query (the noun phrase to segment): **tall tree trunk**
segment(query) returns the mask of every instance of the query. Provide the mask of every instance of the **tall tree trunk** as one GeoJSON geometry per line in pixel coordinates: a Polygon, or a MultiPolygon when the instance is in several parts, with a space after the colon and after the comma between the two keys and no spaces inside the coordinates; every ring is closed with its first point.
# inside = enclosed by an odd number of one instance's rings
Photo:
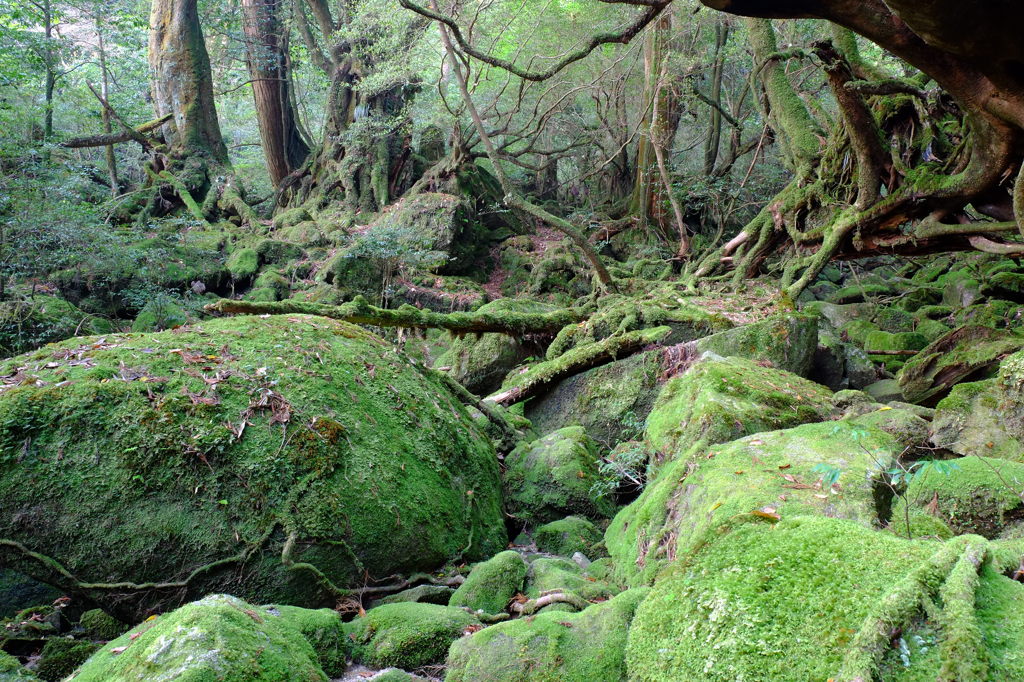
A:
{"type": "Polygon", "coordinates": [[[636,175],[629,213],[638,216],[644,221],[655,225],[666,239],[674,230],[678,237],[677,256],[684,257],[689,247],[686,227],[683,221],[682,208],[672,194],[666,159],[677,130],[681,114],[678,99],[673,91],[666,61],[668,45],[672,31],[671,12],[664,12],[647,32],[644,49],[645,95],[643,99],[645,107],[645,121],[640,125],[645,134],[639,141],[636,159],[636,175]],[[671,206],[672,216],[666,211],[666,206],[671,206]]]}
{"type": "Polygon", "coordinates": [[[150,19],[149,58],[155,107],[158,117],[170,112],[174,117],[165,127],[165,135],[169,142],[173,156],[202,155],[217,163],[227,164],[227,152],[222,138],[214,102],[210,63],[197,12],[197,0],[153,0],[150,19]]]}
{"type": "Polygon", "coordinates": [[[745,22],[754,55],[754,67],[764,88],[770,108],[769,119],[785,152],[786,163],[799,176],[804,177],[812,172],[819,158],[821,131],[790,81],[783,62],[774,57],[778,50],[774,28],[768,19],[746,18],[745,22]]]}
{"type": "Polygon", "coordinates": [[[45,102],[43,140],[49,140],[53,135],[53,100],[56,78],[56,55],[52,45],[53,35],[52,10],[50,0],[44,0],[43,5],[44,34],[45,42],[44,54],[45,80],[44,94],[45,102]]]}
{"type": "Polygon", "coordinates": [[[669,194],[658,161],[659,155],[664,159],[675,136],[681,113],[677,100],[664,73],[663,64],[671,32],[671,15],[666,12],[660,16],[647,32],[644,47],[644,63],[645,81],[643,102],[645,119],[639,127],[644,134],[639,140],[635,161],[635,177],[628,213],[638,216],[644,221],[654,224],[666,237],[672,232],[671,219],[666,209],[669,204],[669,194]]]}
{"type": "Polygon", "coordinates": [[[709,96],[718,106],[711,106],[711,115],[710,128],[704,151],[704,175],[711,175],[714,171],[720,146],[723,120],[720,109],[722,96],[722,83],[725,58],[724,50],[728,39],[728,24],[720,18],[715,25],[715,47],[712,71],[711,88],[709,96]]]}
{"type": "MultiPolygon", "coordinates": [[[[98,58],[101,70],[102,79],[101,84],[101,95],[104,101],[109,102],[109,75],[107,67],[104,37],[99,17],[95,17],[95,23],[98,40],[97,44],[98,58]]],[[[119,193],[119,185],[116,162],[113,144],[107,144],[105,148],[105,156],[112,197],[117,197],[119,193]]],[[[110,135],[112,130],[110,110],[103,105],[102,118],[104,134],[110,135]]]]}
{"type": "Polygon", "coordinates": [[[285,0],[242,0],[243,16],[247,61],[253,92],[259,130],[267,167],[272,183],[276,188],[282,179],[300,167],[310,152],[299,131],[291,93],[291,79],[288,49],[288,36],[280,17],[285,0]]]}

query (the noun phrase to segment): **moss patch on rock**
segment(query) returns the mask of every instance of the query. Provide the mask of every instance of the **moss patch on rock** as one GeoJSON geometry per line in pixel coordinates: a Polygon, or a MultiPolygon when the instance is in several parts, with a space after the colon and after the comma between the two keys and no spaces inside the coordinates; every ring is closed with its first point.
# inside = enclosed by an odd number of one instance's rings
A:
{"type": "Polygon", "coordinates": [[[128,625],[98,609],[92,609],[83,613],[79,620],[79,625],[89,639],[108,641],[116,638],[129,629],[128,625]]]}
{"type": "MultiPolygon", "coordinates": [[[[971,533],[994,539],[1012,522],[1024,519],[1024,464],[1005,460],[979,457],[965,457],[952,462],[956,467],[948,472],[931,467],[925,469],[911,481],[906,493],[906,499],[912,505],[929,511],[957,534],[971,533]]],[[[899,522],[903,502],[901,499],[893,512],[894,523],[899,522]]]]}
{"type": "Polygon", "coordinates": [[[626,661],[632,681],[769,679],[822,680],[836,676],[847,651],[873,605],[878,603],[908,571],[935,551],[930,545],[901,540],[848,521],[809,516],[784,518],[776,524],[742,523],[691,561],[680,562],[659,581],[639,608],[630,632],[626,661]]]}
{"type": "Polygon", "coordinates": [[[752,433],[791,426],[827,418],[832,413],[831,392],[824,387],[787,372],[761,366],[751,361],[738,358],[709,358],[695,364],[684,373],[667,381],[646,421],[646,436],[658,454],[656,466],[668,460],[679,450],[687,448],[698,442],[721,443],[752,433]]]}
{"type": "Polygon", "coordinates": [[[365,577],[431,569],[465,552],[467,560],[488,555],[506,545],[498,467],[492,446],[439,378],[412,365],[381,340],[353,325],[304,315],[226,318],[172,332],[76,340],[9,360],[0,374],[21,377],[0,390],[0,538],[19,543],[6,559],[10,567],[100,603],[108,612],[127,621],[142,620],[149,612],[228,585],[250,600],[312,606],[334,604],[346,587],[362,583],[365,577]]]}
{"type": "Polygon", "coordinates": [[[570,557],[576,552],[580,552],[591,559],[597,558],[593,553],[594,545],[602,541],[603,534],[591,521],[579,517],[572,516],[550,522],[539,527],[534,532],[533,538],[538,550],[552,554],[570,557]]]}
{"type": "Polygon", "coordinates": [[[605,534],[606,544],[620,575],[633,585],[649,584],[665,564],[687,556],[737,520],[752,519],[767,523],[798,514],[809,513],[851,519],[870,527],[889,512],[885,488],[876,482],[903,449],[894,438],[881,431],[846,421],[807,424],[786,430],[760,433],[719,446],[697,446],[669,463],[638,499],[617,514],[605,534]]]}
{"type": "Polygon", "coordinates": [[[39,678],[48,682],[59,682],[69,676],[85,662],[90,656],[101,647],[93,642],[74,640],[69,638],[55,637],[48,640],[41,651],[40,656],[35,668],[35,673],[39,678]]]}
{"type": "Polygon", "coordinates": [[[517,552],[509,550],[499,553],[490,559],[474,566],[466,580],[452,595],[449,605],[455,607],[464,607],[487,614],[497,614],[504,611],[512,597],[522,590],[528,569],[527,564],[517,552]]]}
{"type": "Polygon", "coordinates": [[[631,621],[638,604],[647,596],[647,588],[637,588],[623,593],[605,602],[593,605],[578,613],[549,612],[492,626],[455,642],[450,649],[446,682],[615,682],[626,679],[625,649],[631,621]]]}
{"type": "Polygon", "coordinates": [[[299,631],[291,626],[273,607],[257,607],[228,595],[211,595],[142,624],[104,646],[80,668],[75,678],[79,682],[157,682],[215,680],[222,682],[247,682],[253,680],[280,682],[324,682],[328,679],[321,668],[314,650],[299,631]]]}
{"type": "Polygon", "coordinates": [[[504,478],[505,502],[508,514],[531,525],[545,523],[572,514],[588,517],[607,517],[614,513],[614,505],[610,499],[595,496],[592,490],[599,477],[597,446],[580,426],[570,426],[551,433],[537,440],[517,446],[505,459],[506,469],[504,478]]]}
{"type": "Polygon", "coordinates": [[[352,656],[355,661],[379,668],[394,666],[408,670],[443,662],[451,644],[462,636],[465,630],[480,623],[476,618],[462,609],[431,604],[410,602],[377,606],[346,625],[346,632],[352,648],[352,656]]]}

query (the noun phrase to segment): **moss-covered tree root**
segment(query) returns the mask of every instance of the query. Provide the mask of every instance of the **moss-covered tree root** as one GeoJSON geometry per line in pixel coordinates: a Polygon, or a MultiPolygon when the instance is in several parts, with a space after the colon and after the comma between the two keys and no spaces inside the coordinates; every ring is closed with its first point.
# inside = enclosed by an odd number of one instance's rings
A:
{"type": "Polygon", "coordinates": [[[515,336],[530,334],[555,334],[565,326],[581,321],[581,316],[574,311],[564,310],[547,313],[528,313],[508,311],[485,313],[439,313],[406,305],[393,309],[380,308],[369,304],[364,298],[358,296],[350,302],[336,306],[296,301],[266,302],[240,301],[224,299],[205,306],[209,312],[277,315],[284,314],[304,314],[321,316],[353,323],[385,327],[424,328],[440,328],[459,334],[502,333],[515,336]]]}
{"type": "Polygon", "coordinates": [[[667,337],[673,331],[668,325],[639,330],[607,338],[572,350],[555,359],[536,365],[528,371],[516,377],[512,386],[486,399],[500,405],[511,405],[542,393],[545,389],[563,379],[612,361],[631,355],[667,337]]]}

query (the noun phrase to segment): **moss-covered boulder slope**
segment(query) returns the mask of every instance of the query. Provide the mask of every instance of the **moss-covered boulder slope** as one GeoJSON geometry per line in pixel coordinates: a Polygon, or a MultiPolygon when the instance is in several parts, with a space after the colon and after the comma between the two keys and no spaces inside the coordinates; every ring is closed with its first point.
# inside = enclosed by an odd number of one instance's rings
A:
{"type": "Polygon", "coordinates": [[[432,371],[415,366],[373,335],[347,323],[305,316],[226,318],[168,332],[79,338],[10,359],[0,369],[0,564],[93,600],[127,622],[214,591],[227,591],[258,603],[333,604],[346,587],[438,565],[453,557],[473,559],[492,555],[505,545],[498,466],[492,446],[432,371]]]}

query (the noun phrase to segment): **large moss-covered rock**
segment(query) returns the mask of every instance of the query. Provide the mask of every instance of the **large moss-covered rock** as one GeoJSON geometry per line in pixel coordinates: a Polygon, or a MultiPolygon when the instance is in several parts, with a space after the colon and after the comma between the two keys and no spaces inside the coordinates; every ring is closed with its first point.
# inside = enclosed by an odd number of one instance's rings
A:
{"type": "Polygon", "coordinates": [[[497,614],[503,612],[514,595],[522,589],[529,568],[519,553],[508,550],[499,553],[490,559],[474,566],[466,580],[455,592],[450,599],[449,606],[462,607],[489,614],[497,614]]]}
{"type": "Polygon", "coordinates": [[[352,659],[379,669],[391,666],[407,669],[412,669],[443,662],[451,643],[460,638],[469,627],[479,625],[479,621],[463,609],[424,603],[400,603],[377,606],[346,625],[346,630],[352,649],[352,659]]]}
{"type": "Polygon", "coordinates": [[[41,679],[47,682],[59,682],[69,676],[85,662],[100,646],[92,642],[60,637],[55,637],[47,640],[40,654],[34,670],[35,674],[41,679]]]}
{"type": "MultiPolygon", "coordinates": [[[[454,339],[446,352],[437,359],[434,366],[447,372],[470,391],[479,395],[485,395],[498,389],[507,373],[537,350],[523,339],[503,334],[488,333],[477,336],[466,336],[454,339]]],[[[526,300],[500,299],[480,307],[477,312],[498,314],[505,312],[545,313],[556,309],[546,304],[526,300]]]]}
{"type": "Polygon", "coordinates": [[[432,568],[470,548],[469,559],[490,554],[505,545],[497,462],[491,445],[439,379],[415,367],[376,337],[350,324],[303,316],[227,318],[173,332],[76,340],[7,361],[0,374],[11,377],[0,388],[0,535],[53,560],[53,565],[20,551],[3,552],[0,563],[94,600],[125,621],[138,621],[150,611],[227,585],[250,600],[311,606],[334,603],[338,588],[362,583],[367,577],[432,568]]]}
{"type": "Polygon", "coordinates": [[[456,195],[434,192],[422,192],[400,200],[392,205],[368,227],[367,233],[405,231],[417,238],[424,248],[443,255],[436,270],[446,274],[462,274],[479,267],[478,256],[486,252],[487,241],[472,233],[476,226],[473,216],[466,203],[456,195]]]}
{"type": "Polygon", "coordinates": [[[638,499],[618,513],[604,535],[607,547],[621,576],[634,585],[649,583],[663,566],[689,554],[737,519],[754,518],[770,521],[802,513],[810,513],[852,519],[869,527],[888,512],[888,502],[879,478],[903,449],[893,437],[879,430],[845,421],[807,424],[786,430],[759,433],[722,445],[696,447],[672,460],[646,488],[638,499]]]}
{"type": "Polygon", "coordinates": [[[525,407],[525,416],[530,419],[538,432],[544,433],[572,425],[581,426],[595,439],[609,446],[620,441],[637,437],[642,429],[643,421],[652,407],[660,385],[659,378],[662,373],[661,351],[654,350],[641,353],[588,370],[560,381],[545,394],[529,401],[525,407]]]}
{"type": "MultiPolygon", "coordinates": [[[[570,592],[588,601],[606,600],[616,592],[608,583],[583,576],[580,566],[569,559],[540,557],[531,562],[524,594],[534,600],[545,594],[570,592]]],[[[577,610],[566,604],[557,604],[546,607],[546,609],[572,611],[577,610]]]]}
{"type": "Polygon", "coordinates": [[[602,540],[603,534],[593,523],[586,519],[574,516],[570,516],[540,526],[535,530],[533,538],[535,543],[540,551],[558,555],[571,557],[574,553],[579,552],[592,559],[596,557],[593,552],[594,546],[602,540]]]}
{"type": "Polygon", "coordinates": [[[915,356],[899,371],[897,378],[907,402],[933,404],[946,395],[953,385],[968,378],[981,378],[996,367],[1003,358],[1024,347],[1024,337],[1009,331],[998,330],[984,326],[966,326],[957,329],[935,340],[915,356]]]}
{"type": "Polygon", "coordinates": [[[955,386],[948,396],[938,403],[932,424],[932,441],[936,446],[947,448],[964,455],[978,455],[1024,461],[1024,353],[1017,353],[1002,361],[997,377],[984,381],[965,383],[955,386]]]}
{"type": "Polygon", "coordinates": [[[623,593],[605,602],[593,605],[578,613],[546,612],[531,618],[514,620],[487,628],[454,643],[449,652],[446,682],[612,682],[627,679],[625,649],[631,621],[638,604],[647,596],[647,588],[637,588],[623,593]]]}
{"type": "Polygon", "coordinates": [[[692,366],[684,373],[666,382],[646,422],[646,436],[659,455],[657,465],[669,459],[681,449],[685,450],[698,442],[721,443],[752,433],[786,427],[827,418],[832,411],[831,392],[824,387],[785,371],[764,367],[746,359],[709,357],[692,366]]]}
{"type": "Polygon", "coordinates": [[[506,513],[524,522],[531,524],[542,524],[572,514],[588,517],[608,517],[614,512],[614,504],[608,499],[594,495],[594,485],[599,479],[597,446],[581,426],[569,426],[534,441],[517,446],[505,459],[506,469],[504,479],[506,513]]]}
{"type": "MultiPolygon", "coordinates": [[[[1011,524],[1024,519],[1024,464],[1000,459],[977,457],[967,457],[948,463],[943,467],[927,467],[913,478],[907,489],[905,499],[907,503],[925,510],[946,524],[956,534],[972,533],[993,539],[1011,524]]],[[[898,525],[901,518],[903,500],[899,500],[893,515],[893,523],[898,525]]]]}
{"type": "Polygon", "coordinates": [[[626,658],[631,680],[657,681],[692,680],[802,680],[851,679],[837,675],[847,651],[870,611],[908,573],[931,555],[935,548],[885,535],[848,521],[810,516],[787,518],[774,525],[744,522],[688,562],[679,563],[656,583],[649,597],[639,607],[630,632],[626,658]]]}
{"type": "Polygon", "coordinates": [[[26,682],[39,679],[33,673],[21,665],[18,659],[5,652],[0,649],[0,682],[26,682]]]}
{"type": "Polygon", "coordinates": [[[237,598],[225,595],[212,595],[146,622],[104,646],[81,667],[75,677],[76,682],[201,682],[208,680],[227,682],[271,681],[276,682],[325,682],[327,678],[310,643],[273,607],[251,605],[237,598]]]}
{"type": "Polygon", "coordinates": [[[697,352],[712,352],[720,356],[737,356],[802,376],[807,376],[811,368],[818,341],[818,321],[816,316],[791,313],[775,316],[711,335],[694,342],[697,352]]]}

